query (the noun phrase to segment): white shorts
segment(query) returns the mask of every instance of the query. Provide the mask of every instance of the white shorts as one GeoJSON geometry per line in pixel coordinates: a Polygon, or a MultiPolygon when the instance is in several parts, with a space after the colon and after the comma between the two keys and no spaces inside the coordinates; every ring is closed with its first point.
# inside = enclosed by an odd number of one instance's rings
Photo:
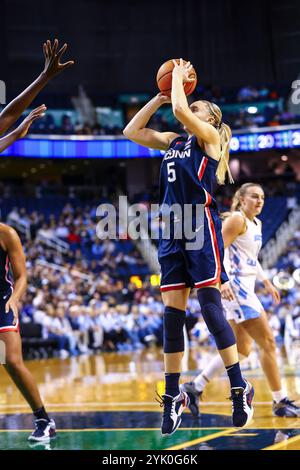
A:
{"type": "Polygon", "coordinates": [[[255,285],[256,277],[251,276],[238,276],[230,277],[230,285],[236,300],[230,301],[222,299],[222,302],[227,320],[233,320],[237,323],[241,323],[250,319],[259,318],[264,309],[260,301],[255,293],[255,285]]]}

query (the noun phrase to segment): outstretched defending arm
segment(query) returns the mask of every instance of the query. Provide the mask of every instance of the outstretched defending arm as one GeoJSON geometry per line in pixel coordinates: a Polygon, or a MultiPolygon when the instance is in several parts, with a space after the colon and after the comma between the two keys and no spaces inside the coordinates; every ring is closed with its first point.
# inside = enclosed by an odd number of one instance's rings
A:
{"type": "Polygon", "coordinates": [[[32,123],[37,119],[43,116],[46,110],[46,106],[43,104],[37,108],[32,111],[31,112],[16,129],[1,139],[0,140],[0,153],[4,151],[8,147],[11,145],[17,140],[24,137],[27,133],[32,123]]]}
{"type": "Polygon", "coordinates": [[[44,69],[37,79],[32,83],[18,96],[4,108],[0,115],[0,135],[6,132],[17,120],[38,94],[47,84],[52,78],[70,66],[74,64],[72,60],[65,63],[60,63],[60,60],[67,48],[67,44],[64,44],[58,52],[58,40],[55,38],[53,45],[52,46],[50,40],[48,40],[43,44],[43,48],[45,59],[45,64],[44,69]]]}

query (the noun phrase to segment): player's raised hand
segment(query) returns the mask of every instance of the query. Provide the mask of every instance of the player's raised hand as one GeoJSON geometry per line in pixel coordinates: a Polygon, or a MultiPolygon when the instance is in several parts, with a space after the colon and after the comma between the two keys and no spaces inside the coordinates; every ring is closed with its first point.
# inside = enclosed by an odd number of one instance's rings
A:
{"type": "Polygon", "coordinates": [[[158,100],[159,100],[160,104],[166,104],[171,103],[171,98],[163,93],[164,92],[161,92],[156,95],[158,100]]]}
{"type": "Polygon", "coordinates": [[[29,113],[29,114],[17,128],[15,131],[16,134],[18,139],[25,137],[28,132],[30,127],[35,120],[39,118],[43,117],[46,110],[47,109],[45,105],[44,104],[36,108],[29,113]]]}
{"type": "Polygon", "coordinates": [[[193,66],[189,61],[185,63],[184,62],[182,58],[180,58],[179,63],[175,60],[173,60],[174,67],[173,72],[173,74],[177,74],[182,78],[183,82],[184,83],[188,82],[188,83],[196,81],[195,80],[195,75],[193,74],[194,68],[193,70],[193,66]]]}
{"type": "Polygon", "coordinates": [[[50,39],[43,44],[43,50],[45,58],[45,65],[43,73],[50,79],[57,75],[70,66],[74,64],[74,61],[72,60],[62,63],[60,61],[67,48],[66,42],[58,51],[58,41],[59,40],[55,39],[52,46],[50,39]]]}

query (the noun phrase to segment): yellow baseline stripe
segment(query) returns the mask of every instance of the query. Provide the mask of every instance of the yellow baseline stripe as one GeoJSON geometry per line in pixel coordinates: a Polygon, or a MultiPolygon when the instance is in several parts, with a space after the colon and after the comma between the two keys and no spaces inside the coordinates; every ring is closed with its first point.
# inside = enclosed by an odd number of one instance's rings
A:
{"type": "Polygon", "coordinates": [[[263,450],[277,450],[285,447],[292,443],[296,442],[299,440],[300,442],[300,435],[298,435],[284,441],[277,443],[262,449],[263,450]]]}
{"type": "Polygon", "coordinates": [[[166,450],[178,450],[195,445],[199,443],[208,441],[223,436],[228,435],[235,432],[235,429],[228,429],[223,431],[209,435],[196,439],[189,441],[187,441],[181,444],[164,449],[166,450]]]}
{"type": "Polygon", "coordinates": [[[251,437],[256,436],[259,434],[257,433],[235,433],[234,436],[244,437],[253,436],[251,437]]]}

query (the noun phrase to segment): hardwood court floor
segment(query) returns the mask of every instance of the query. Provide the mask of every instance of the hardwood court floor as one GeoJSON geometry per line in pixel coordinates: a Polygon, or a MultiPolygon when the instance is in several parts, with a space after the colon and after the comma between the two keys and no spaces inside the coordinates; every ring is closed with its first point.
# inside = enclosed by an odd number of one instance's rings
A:
{"type": "MultiPolygon", "coordinates": [[[[210,383],[205,391],[204,400],[201,404],[201,418],[193,419],[189,411],[184,413],[181,426],[173,436],[162,437],[160,433],[161,410],[154,399],[156,390],[163,394],[163,365],[161,351],[154,349],[132,353],[107,353],[91,356],[83,356],[64,360],[54,359],[27,362],[29,369],[33,372],[49,413],[55,419],[59,433],[57,438],[46,445],[38,444],[29,445],[26,438],[32,430],[32,417],[29,408],[2,368],[0,374],[0,449],[79,449],[132,450],[136,449],[153,450],[157,449],[246,450],[268,449],[273,450],[300,450],[300,418],[280,418],[272,416],[270,392],[260,370],[248,371],[244,374],[255,387],[255,406],[254,419],[246,429],[238,430],[231,427],[231,402],[225,398],[229,396],[228,380],[224,376],[210,383]]],[[[300,399],[300,374],[293,370],[284,368],[284,384],[287,388],[290,398],[300,399]]],[[[183,381],[190,380],[195,373],[187,373],[182,376],[183,381]]],[[[191,357],[190,364],[191,370],[196,367],[195,362],[191,357]]]]}

